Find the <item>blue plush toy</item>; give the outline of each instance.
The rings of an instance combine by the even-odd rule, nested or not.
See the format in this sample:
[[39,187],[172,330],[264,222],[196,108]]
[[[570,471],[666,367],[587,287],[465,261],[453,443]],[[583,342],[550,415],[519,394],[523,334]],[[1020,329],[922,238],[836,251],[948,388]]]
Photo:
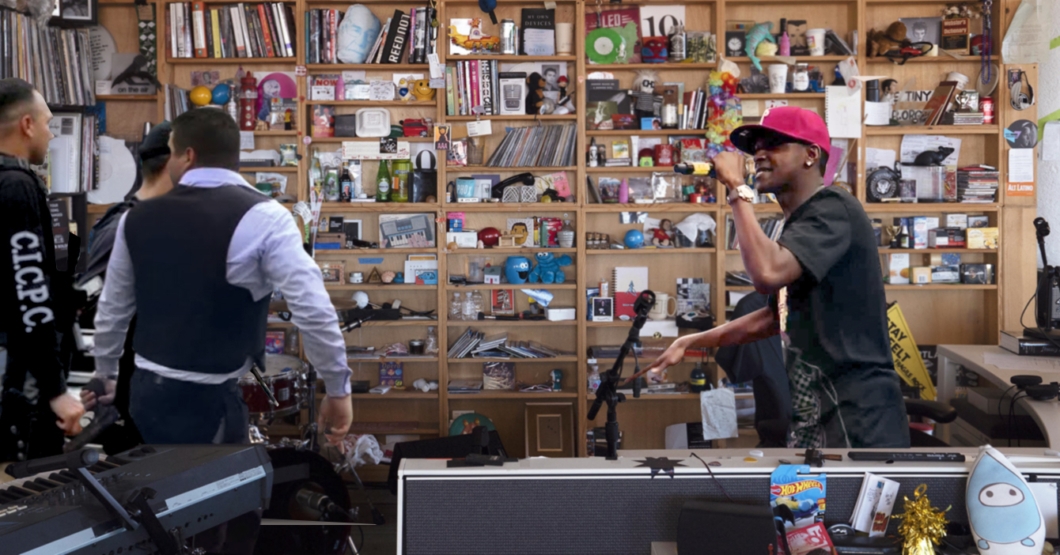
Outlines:
[[541,283],[564,283],[565,279],[565,274],[560,267],[572,265],[572,259],[567,255],[556,258],[553,253],[547,252],[542,252],[535,255],[537,264],[529,274],[529,282],[534,283],[538,282],[539,279]]
[[1006,457],[995,449],[988,445],[980,448],[979,457],[968,479],[966,496],[966,502],[972,535],[980,552],[995,555],[1037,555],[1041,553],[1045,534],[1044,522],[1037,502],[1025,480]]
[[776,44],[776,41],[771,32],[772,21],[757,24],[753,26],[746,36],[746,46],[745,51],[756,69],[762,72],[762,67],[759,59],[756,54],[759,44],[764,41]]
[[505,265],[505,276],[509,284],[522,284],[527,282],[531,269],[530,260],[523,256],[511,256],[507,258]]

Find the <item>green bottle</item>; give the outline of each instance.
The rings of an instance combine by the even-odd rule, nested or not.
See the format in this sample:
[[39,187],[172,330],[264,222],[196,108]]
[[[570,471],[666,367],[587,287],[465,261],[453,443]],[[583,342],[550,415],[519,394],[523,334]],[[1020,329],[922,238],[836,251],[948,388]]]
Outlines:
[[385,160],[379,160],[379,167],[376,179],[376,202],[388,202],[390,199],[391,183],[391,179],[387,161]]
[[391,192],[391,202],[409,202],[409,198],[412,173],[412,168],[410,160],[394,160],[392,164],[393,174]]

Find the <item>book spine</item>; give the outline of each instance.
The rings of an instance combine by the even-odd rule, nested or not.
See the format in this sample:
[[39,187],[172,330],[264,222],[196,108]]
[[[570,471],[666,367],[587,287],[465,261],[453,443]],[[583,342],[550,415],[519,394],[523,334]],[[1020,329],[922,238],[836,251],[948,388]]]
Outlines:
[[266,13],[264,4],[257,4],[256,8],[257,10],[258,21],[261,26],[262,36],[265,48],[264,51],[266,57],[277,57],[276,52],[273,47],[272,34],[268,18]]
[[235,43],[236,57],[244,58],[247,57],[247,46],[242,31],[242,24],[239,15],[239,8],[235,5],[230,5],[229,10],[230,27]]
[[480,78],[479,74],[480,70],[479,67],[480,63],[479,60],[471,60],[470,82],[470,88],[472,96],[471,104],[472,110],[482,105],[481,99]]
[[337,54],[339,11],[337,10],[331,10],[330,13],[329,25],[330,47],[329,57],[332,63],[338,63]]
[[289,57],[296,57],[296,51],[293,46],[295,45],[297,35],[295,26],[294,11],[292,7],[286,4],[277,4],[278,8],[282,15],[284,30],[285,48],[289,49]]
[[185,58],[194,58],[194,48],[192,4],[188,2],[183,4],[185,17],[184,19]]
[[192,16],[194,49],[194,58],[206,58],[206,40],[205,17],[205,6],[203,2],[194,2],[192,5]]

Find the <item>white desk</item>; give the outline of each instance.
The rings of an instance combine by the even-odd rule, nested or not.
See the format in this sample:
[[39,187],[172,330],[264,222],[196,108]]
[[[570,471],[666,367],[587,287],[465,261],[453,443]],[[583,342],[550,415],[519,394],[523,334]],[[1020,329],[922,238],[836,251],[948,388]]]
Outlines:
[[[1012,353],[997,346],[973,345],[944,345],[938,347],[937,401],[947,403],[956,396],[956,380],[958,367],[962,367],[977,374],[988,383],[1004,390],[1011,386],[1010,379],[1016,375],[1041,375],[1044,384],[1060,380],[1060,372],[1037,372],[1002,368],[984,362],[984,354],[991,353],[1011,355]],[[1036,401],[1022,398],[1018,403],[1026,409],[1028,413],[1038,425],[1049,447],[1055,449],[1060,446],[1060,401]],[[944,441],[950,441],[950,425],[941,425],[940,438]]]

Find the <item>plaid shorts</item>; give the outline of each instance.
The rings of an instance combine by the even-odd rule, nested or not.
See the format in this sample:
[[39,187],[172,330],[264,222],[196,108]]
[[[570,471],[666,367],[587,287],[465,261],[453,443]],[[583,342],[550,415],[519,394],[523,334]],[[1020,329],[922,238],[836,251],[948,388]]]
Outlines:
[[[789,448],[805,448],[818,449],[828,446],[826,430],[822,420],[824,409],[824,395],[828,395],[834,407],[838,400],[830,379],[826,376],[820,368],[804,361],[796,350],[789,347],[786,353],[788,364],[787,372],[792,400],[792,419],[787,443]],[[842,422],[842,417],[836,405],[836,416],[839,420],[841,432],[846,436],[845,427]],[[849,448],[850,442],[848,437],[844,437],[844,442]]]

